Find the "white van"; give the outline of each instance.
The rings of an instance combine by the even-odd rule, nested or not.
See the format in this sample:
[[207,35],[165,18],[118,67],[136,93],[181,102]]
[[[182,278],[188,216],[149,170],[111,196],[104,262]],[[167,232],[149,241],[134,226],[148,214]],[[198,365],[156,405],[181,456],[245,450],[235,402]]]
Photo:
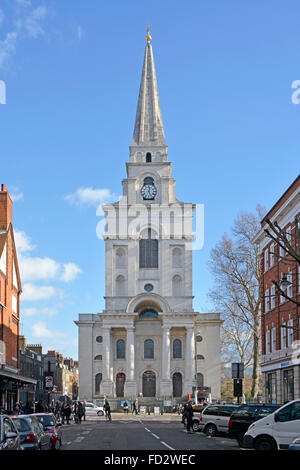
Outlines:
[[284,405],[271,414],[250,425],[250,426],[244,436],[243,445],[244,448],[259,450],[271,450],[288,449],[289,445],[300,435],[300,399],[296,399]]

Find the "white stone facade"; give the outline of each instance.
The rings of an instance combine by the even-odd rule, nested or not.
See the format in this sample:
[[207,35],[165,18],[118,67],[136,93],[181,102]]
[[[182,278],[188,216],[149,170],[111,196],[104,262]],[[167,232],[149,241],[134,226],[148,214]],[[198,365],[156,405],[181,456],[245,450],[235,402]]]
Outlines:
[[106,232],[104,236],[106,255],[106,273],[105,310],[98,314],[79,314],[79,320],[75,322],[79,328],[79,394],[81,399],[94,400],[103,396],[133,399],[140,395],[160,398],[181,397],[193,392],[196,385],[211,387],[211,398],[220,399],[220,314],[200,314],[193,311],[192,274],[192,221],[194,205],[176,200],[175,181],[171,176],[171,170],[161,117],[152,48],[147,42],[133,141],[130,150],[130,160],[127,164],[127,178],[123,180],[123,196],[119,202],[103,206],[106,216]]

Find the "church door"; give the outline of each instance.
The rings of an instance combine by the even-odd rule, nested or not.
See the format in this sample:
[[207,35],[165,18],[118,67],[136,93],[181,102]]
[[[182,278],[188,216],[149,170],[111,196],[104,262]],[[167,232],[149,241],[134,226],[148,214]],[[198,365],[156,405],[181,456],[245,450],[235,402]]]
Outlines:
[[174,373],[173,376],[173,397],[181,397],[182,395],[182,375],[179,373]]
[[152,371],[145,371],[143,375],[143,397],[155,397],[156,393],[156,377],[154,372]]
[[124,373],[118,373],[116,377],[116,396],[119,397],[124,397],[124,388],[125,380],[126,378]]

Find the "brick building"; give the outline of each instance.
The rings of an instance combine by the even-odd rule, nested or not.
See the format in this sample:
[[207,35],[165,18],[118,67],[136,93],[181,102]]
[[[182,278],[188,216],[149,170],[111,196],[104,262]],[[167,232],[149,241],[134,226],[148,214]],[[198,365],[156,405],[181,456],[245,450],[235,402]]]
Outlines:
[[277,281],[288,297],[300,300],[300,279],[299,264],[282,248],[263,231],[269,227],[265,219],[269,219],[272,223],[276,222],[285,232],[293,248],[299,253],[300,207],[300,174],[275,204],[261,222],[261,229],[255,238],[260,248],[262,277],[261,282],[262,313],[261,328],[262,347],[261,368],[263,383],[263,401],[271,403],[283,403],[293,399],[300,398],[300,340],[299,323],[300,307],[288,300],[278,292],[272,281]]
[[19,398],[19,390],[24,384],[31,383],[35,383],[34,379],[27,379],[20,374],[19,365],[19,353],[18,342],[20,318],[19,309],[21,289],[21,285],[16,248],[14,238],[12,219],[12,201],[5,185],[2,183],[0,194],[0,407],[10,411],[13,409],[16,402]]
[[[44,375],[46,381],[46,377],[51,377],[53,378],[52,382],[57,391],[57,397],[66,395],[75,399],[77,398],[78,380],[78,363],[71,358],[64,359],[63,355],[56,351],[49,351],[43,355],[44,361]],[[52,394],[50,394],[50,388],[49,390],[49,400],[56,397]]]
[[22,389],[19,392],[19,400],[24,404],[33,400],[37,401],[39,400],[43,401],[47,399],[47,393],[44,389],[44,365],[42,351],[42,345],[38,344],[26,344],[26,338],[23,336],[19,336],[19,366],[22,376],[36,380],[36,384],[29,384],[23,385]]

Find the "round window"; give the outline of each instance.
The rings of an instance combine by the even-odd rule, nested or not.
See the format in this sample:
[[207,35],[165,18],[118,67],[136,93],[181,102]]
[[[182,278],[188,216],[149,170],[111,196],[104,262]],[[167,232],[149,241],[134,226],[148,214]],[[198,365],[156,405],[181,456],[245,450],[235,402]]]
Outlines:
[[201,342],[203,340],[202,336],[197,336],[196,339],[197,342]]
[[96,339],[96,340],[98,343],[102,343],[103,341],[103,337],[102,336],[98,336]]
[[151,284],[147,284],[144,286],[144,290],[147,292],[151,292],[153,289],[153,285]]

